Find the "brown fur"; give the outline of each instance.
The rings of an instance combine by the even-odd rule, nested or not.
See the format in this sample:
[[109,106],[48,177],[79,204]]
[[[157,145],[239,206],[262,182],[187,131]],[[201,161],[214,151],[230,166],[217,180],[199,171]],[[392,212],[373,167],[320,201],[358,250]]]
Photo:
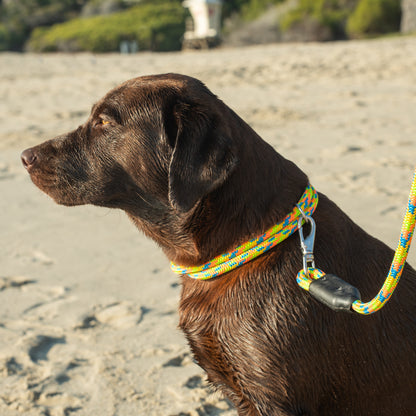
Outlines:
[[[34,183],[58,202],[65,205],[92,204],[123,209],[137,226],[160,245],[170,260],[183,265],[201,264],[249,239],[262,233],[289,213],[304,191],[308,179],[300,169],[277,153],[231,110],[195,79],[178,75],[169,74],[133,79],[111,91],[94,106],[87,122],[76,130],[23,152],[22,159]],[[210,381],[234,403],[240,416],[306,415],[323,416],[416,415],[416,272],[407,264],[397,291],[384,309],[369,317],[335,312],[318,303],[296,285],[295,277],[302,264],[298,235],[295,234],[272,250],[244,266],[214,280],[201,282],[183,276],[180,309],[180,325],[188,340],[196,360],[207,373]],[[319,267],[357,286],[366,301],[376,294],[388,270],[393,254],[389,248],[363,231],[323,194],[314,215],[317,226],[315,257]]]

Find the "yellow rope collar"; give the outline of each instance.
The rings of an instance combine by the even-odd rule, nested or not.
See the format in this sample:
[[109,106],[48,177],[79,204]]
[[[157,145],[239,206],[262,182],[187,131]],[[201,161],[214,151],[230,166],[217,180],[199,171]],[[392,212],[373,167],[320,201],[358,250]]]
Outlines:
[[304,215],[311,216],[313,213],[318,203],[318,195],[314,188],[309,184],[299,201],[292,211],[279,223],[275,225],[259,237],[253,239],[239,246],[233,251],[223,254],[202,265],[193,267],[184,267],[171,263],[171,268],[174,273],[182,275],[185,274],[195,279],[204,280],[210,279],[226,273],[254,259],[275,246],[287,238],[298,229],[298,220]]

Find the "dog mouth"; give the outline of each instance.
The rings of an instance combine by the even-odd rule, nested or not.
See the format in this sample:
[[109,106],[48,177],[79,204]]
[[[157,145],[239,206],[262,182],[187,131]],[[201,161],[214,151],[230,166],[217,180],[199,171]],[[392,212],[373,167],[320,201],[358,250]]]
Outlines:
[[56,173],[51,169],[47,170],[43,169],[41,170],[39,167],[30,165],[26,166],[25,167],[33,183],[40,189],[48,195],[52,196],[53,192],[57,187]]
[[[58,167],[42,166],[36,166],[25,167],[34,185],[51,198],[57,204],[65,206],[76,206],[90,204],[101,206],[118,206],[123,198],[123,193],[107,195],[104,195],[100,186],[96,186],[92,187],[90,182],[79,180],[70,173]],[[93,192],[90,188],[94,188]]]
[[74,186],[70,186],[69,181],[65,181],[59,173],[54,168],[43,166],[42,167],[29,165],[25,167],[34,185],[47,195],[54,200],[55,203],[66,206],[74,206],[86,204],[81,197],[81,193],[74,188]]
[[157,199],[149,197],[124,169],[118,165],[112,171],[98,168],[87,161],[74,158],[66,158],[60,159],[38,148],[25,150],[22,154],[22,162],[34,185],[60,205],[69,206],[76,206],[90,204],[98,206],[131,209],[139,205],[148,211],[160,205]]
[[28,173],[33,183],[42,191],[50,197],[57,203],[61,205],[70,206],[82,205],[86,203],[83,198],[81,190],[78,185],[73,179],[69,173],[65,171],[65,166],[61,167],[53,162],[54,158],[46,157],[38,148],[32,148],[24,151],[21,155],[22,164]]
[[81,205],[85,203],[79,198],[79,193],[71,192],[67,186],[63,186],[54,174],[41,172],[37,168],[36,170],[32,169],[33,170],[28,169],[28,172],[33,183],[43,192],[54,200],[57,204],[67,206],[72,206]]

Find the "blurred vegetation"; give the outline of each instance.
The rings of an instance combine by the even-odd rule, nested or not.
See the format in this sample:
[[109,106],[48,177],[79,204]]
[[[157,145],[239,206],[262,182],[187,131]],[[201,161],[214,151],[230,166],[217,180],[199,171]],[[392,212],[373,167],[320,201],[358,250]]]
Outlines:
[[348,17],[353,12],[357,0],[300,0],[298,6],[289,12],[281,21],[281,28],[283,32],[291,30],[302,30],[303,27],[314,27],[316,31],[320,30],[320,33],[324,34],[330,39],[310,39],[313,40],[319,40],[342,39],[346,37],[345,27]]
[[108,15],[73,19],[65,23],[55,25],[50,28],[44,28],[40,27],[34,30],[26,46],[29,51],[46,52],[64,51],[68,52],[87,51],[100,52],[117,51],[121,41],[137,41],[140,50],[164,51],[181,49],[181,37],[184,32],[184,8],[178,3],[165,3],[145,4],[131,8],[125,11],[115,13]]
[[285,0],[251,0],[243,3],[240,9],[240,13],[243,20],[249,21],[254,19],[258,17],[263,13],[270,7],[279,3],[283,3]]
[[312,28],[317,33],[308,33],[312,40],[331,40],[344,39],[377,35],[400,31],[401,11],[400,0],[300,0],[297,7],[290,11],[283,18],[281,22],[281,28],[283,32],[307,30]]
[[400,1],[396,0],[361,0],[351,15],[349,16],[346,27],[347,34],[352,38],[395,32],[400,29],[401,15],[401,8]]
[[104,52],[117,50],[120,39],[125,40],[138,40],[140,49],[165,50],[178,49],[184,30],[185,12],[180,0],[34,0],[0,0],[0,50],[10,50],[19,51],[23,50],[46,51],[73,50],[87,50]]
[[74,17],[80,12],[84,2],[80,0],[4,0],[0,4],[0,23],[3,28],[4,32],[0,29],[0,48],[15,50],[21,50],[27,38],[35,27],[48,25],[65,21]]
[[[179,49],[185,26],[186,12],[182,5],[182,0],[0,0],[0,50],[65,51],[85,50],[102,52],[118,50],[120,40],[136,40],[141,50],[174,50]],[[297,6],[285,15],[280,21],[280,29],[287,34],[303,33],[310,40],[323,40],[344,39],[378,35],[399,30],[401,17],[400,0],[299,0]],[[286,0],[224,0],[223,5],[223,19],[238,15],[243,21],[253,20],[266,11],[270,7]]]

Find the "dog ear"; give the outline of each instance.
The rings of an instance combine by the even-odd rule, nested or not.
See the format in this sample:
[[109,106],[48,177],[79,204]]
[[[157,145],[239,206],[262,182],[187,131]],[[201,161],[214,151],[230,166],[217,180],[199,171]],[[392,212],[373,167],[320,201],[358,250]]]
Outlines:
[[199,200],[222,184],[231,173],[237,162],[236,156],[232,149],[232,141],[229,133],[225,131],[225,127],[218,114],[207,114],[207,109],[198,109],[198,106],[185,104],[176,104],[174,113],[176,124],[176,138],[169,168],[169,200],[172,206],[183,212],[189,211]]

